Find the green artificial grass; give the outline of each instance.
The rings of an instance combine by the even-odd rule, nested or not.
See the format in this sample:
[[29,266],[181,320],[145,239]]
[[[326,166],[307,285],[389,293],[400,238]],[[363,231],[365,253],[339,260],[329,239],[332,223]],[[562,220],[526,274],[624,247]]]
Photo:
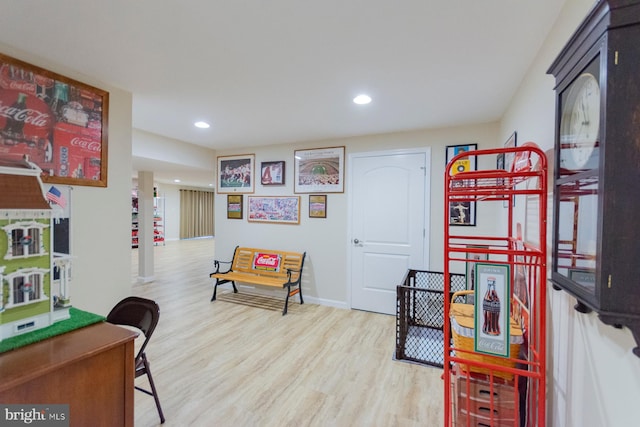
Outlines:
[[3,340],[0,343],[0,353],[12,350],[50,338],[54,336],[59,335],[99,322],[104,321],[106,317],[80,310],[70,306],[69,312],[71,318],[56,322],[48,327],[37,330]]

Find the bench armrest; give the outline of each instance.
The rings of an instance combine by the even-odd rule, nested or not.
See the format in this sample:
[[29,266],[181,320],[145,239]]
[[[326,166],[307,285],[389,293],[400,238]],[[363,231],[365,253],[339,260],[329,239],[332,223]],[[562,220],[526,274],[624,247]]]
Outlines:
[[[215,271],[214,271],[210,274],[222,273],[226,273],[230,271],[231,267],[232,261],[226,261],[214,260],[214,265]],[[220,271],[221,265],[222,264],[229,264],[229,266],[227,269],[227,271],[222,272]]]
[[[295,269],[287,268],[287,275],[288,281],[282,286],[285,287],[288,285],[295,284],[299,284],[301,280],[301,269]],[[296,280],[292,282],[292,273],[299,273],[297,280]]]

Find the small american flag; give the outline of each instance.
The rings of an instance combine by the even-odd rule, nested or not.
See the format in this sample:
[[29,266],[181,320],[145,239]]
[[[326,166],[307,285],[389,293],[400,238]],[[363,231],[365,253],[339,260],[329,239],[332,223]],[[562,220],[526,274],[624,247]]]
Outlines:
[[66,200],[65,198],[58,189],[54,186],[52,186],[48,191],[46,194],[46,199],[51,202],[58,205],[63,208],[65,208],[66,204]]

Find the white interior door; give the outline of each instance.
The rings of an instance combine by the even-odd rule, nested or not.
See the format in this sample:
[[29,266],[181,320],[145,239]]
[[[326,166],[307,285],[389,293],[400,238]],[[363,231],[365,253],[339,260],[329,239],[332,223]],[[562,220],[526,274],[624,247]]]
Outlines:
[[350,242],[351,308],[395,315],[396,307],[396,286],[400,284],[408,269],[425,269],[428,257],[428,185],[430,154],[428,148],[411,151],[393,151],[378,153],[357,153],[350,156]]

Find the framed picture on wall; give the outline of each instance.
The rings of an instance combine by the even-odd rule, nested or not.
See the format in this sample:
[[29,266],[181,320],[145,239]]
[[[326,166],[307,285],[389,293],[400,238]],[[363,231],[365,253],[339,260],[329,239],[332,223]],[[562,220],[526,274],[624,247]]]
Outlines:
[[510,357],[510,265],[478,262],[475,266],[476,288],[474,294],[475,301],[474,308],[475,325],[474,330],[474,351],[504,357]]
[[[514,163],[515,153],[505,153],[504,168],[507,171],[511,171]],[[514,131],[507,140],[504,144],[504,148],[515,148],[517,145],[517,132]]]
[[309,218],[326,218],[327,212],[327,195],[309,195]]
[[279,197],[271,196],[248,196],[248,222],[266,222],[275,223],[300,224],[300,196]]
[[[459,158],[452,166],[450,170],[452,176],[458,173],[477,170],[476,156],[470,156]],[[454,145],[446,147],[446,164],[448,165],[451,160],[458,155],[465,152],[469,152],[477,150],[477,144],[465,144],[463,145]]]
[[302,150],[296,150],[294,153],[294,193],[300,193],[325,192],[344,192],[344,164],[345,146]]
[[245,154],[244,155],[226,156],[218,156],[217,161],[218,181],[217,185],[219,194],[242,193],[253,193],[255,187],[254,178],[255,154]]
[[42,180],[46,183],[103,187],[107,187],[107,149],[109,94],[105,91],[8,56],[0,54],[0,148],[0,159],[11,161],[21,160],[25,155],[42,170]]
[[475,202],[463,201],[457,202],[450,202],[449,209],[449,225],[454,226],[476,226],[476,206]]
[[[461,201],[459,202],[451,202],[449,205],[449,225],[462,226],[476,226],[476,203],[468,201]],[[448,168],[451,175],[455,175],[459,173],[477,170],[477,160],[476,156],[470,155],[466,157],[462,157],[457,160]],[[461,145],[446,146],[446,163],[448,166],[454,157],[463,153],[470,152],[477,150],[477,144],[465,144]]]
[[229,194],[227,197],[227,219],[243,219],[243,194],[233,195]]
[[285,161],[270,161],[268,162],[261,162],[261,184],[266,186],[267,185],[285,185]]

